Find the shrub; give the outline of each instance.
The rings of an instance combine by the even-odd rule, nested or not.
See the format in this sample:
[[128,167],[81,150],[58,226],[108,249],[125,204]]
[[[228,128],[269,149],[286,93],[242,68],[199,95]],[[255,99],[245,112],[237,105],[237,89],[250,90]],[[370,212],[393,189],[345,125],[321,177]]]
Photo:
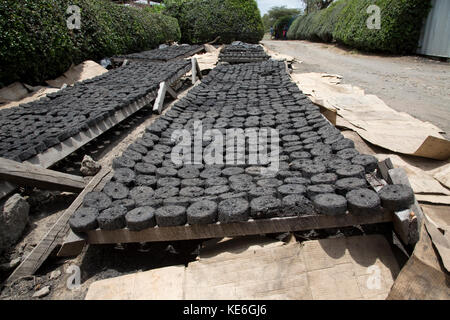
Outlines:
[[339,15],[343,8],[349,0],[340,0],[334,2],[326,9],[314,12],[307,15],[298,17],[291,27],[288,33],[288,39],[306,40],[330,42],[333,40],[332,35],[336,22],[339,17]]
[[260,13],[255,0],[165,0],[166,9],[165,13],[177,18],[180,24],[182,35],[182,42],[189,43],[202,43],[211,41],[220,36],[222,43],[229,43],[236,40],[253,43],[256,43],[262,39],[264,34],[264,30]]
[[[406,53],[413,52],[417,46],[422,25],[430,7],[430,0],[337,0],[329,8],[296,18],[288,33],[288,38],[293,39],[331,42],[335,40],[348,46],[367,51],[381,51],[393,53]],[[366,10],[373,3],[381,8],[381,30],[369,29],[366,24],[369,15]]]
[[[421,29],[425,18],[427,17],[431,5],[429,0],[377,0],[367,1],[360,0],[356,1],[349,1],[342,11],[334,29],[333,38],[339,42],[362,50],[373,51],[384,51],[392,53],[408,53],[413,52],[417,47]],[[366,21],[369,16],[366,11],[369,4],[374,4],[380,7],[381,11],[381,30],[367,28]]]
[[275,37],[279,39],[283,37],[283,31],[285,26],[287,26],[289,28],[291,24],[295,18],[295,16],[285,16],[278,19],[277,19],[274,25]]
[[[141,9],[119,5],[103,0],[23,0],[19,1],[5,0],[0,0],[0,16],[8,18],[0,19],[0,85],[6,85],[18,80],[33,84],[40,83],[44,80],[56,77],[68,69],[72,63],[76,64],[88,59],[98,60],[104,57],[149,49],[168,41],[178,41],[180,37],[180,32],[178,24],[174,18],[153,13]],[[81,9],[81,30],[68,30],[66,20],[69,16],[66,12],[69,5],[78,5]]]

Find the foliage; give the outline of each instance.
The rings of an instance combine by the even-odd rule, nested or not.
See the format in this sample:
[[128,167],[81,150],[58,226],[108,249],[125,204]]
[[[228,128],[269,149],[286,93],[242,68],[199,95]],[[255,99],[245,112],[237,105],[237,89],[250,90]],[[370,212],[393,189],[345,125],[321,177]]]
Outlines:
[[255,0],[165,0],[164,3],[166,7],[165,13],[178,19],[182,33],[181,41],[185,43],[202,43],[211,41],[220,36],[221,42],[225,43],[229,43],[236,40],[253,43],[256,43],[261,40],[264,34],[263,26],[259,10]]
[[[384,51],[392,53],[408,53],[413,52],[417,47],[422,26],[431,6],[430,0],[377,0],[367,1],[360,0],[356,1],[349,1],[340,14],[333,32],[333,38],[339,42],[358,49],[369,51]],[[366,24],[367,18],[371,15],[366,12],[367,8],[370,4],[374,4],[380,7],[381,11],[381,30],[369,29]]]
[[283,32],[285,27],[289,28],[292,22],[294,21],[295,17],[296,16],[283,16],[276,21],[274,25],[275,37],[275,38],[279,39],[283,38]]
[[[340,43],[365,51],[381,51],[393,53],[411,53],[416,49],[424,19],[427,17],[430,6],[430,0],[337,0],[329,8],[303,16],[298,17],[291,26],[288,35],[288,39],[303,39],[330,42],[334,40]],[[374,4],[381,8],[381,29],[368,29],[367,22],[372,13],[367,12],[368,7]]]
[[275,24],[280,18],[288,16],[290,17],[299,15],[302,11],[299,9],[294,9],[288,8],[285,6],[275,6],[270,9],[263,17],[263,21],[264,27],[266,32],[270,30],[270,28],[275,26]]
[[[0,85],[7,85],[18,80],[33,84],[40,83],[44,80],[53,78],[58,76],[69,68],[71,64],[76,64],[88,59],[98,60],[104,57],[149,49],[168,41],[178,41],[180,37],[180,32],[178,24],[174,18],[153,13],[141,9],[120,5],[104,0],[23,0],[19,1],[9,0],[0,0],[0,16],[5,18],[0,19]],[[70,15],[66,12],[69,5],[78,5],[81,9],[81,30],[68,30],[67,21]]]

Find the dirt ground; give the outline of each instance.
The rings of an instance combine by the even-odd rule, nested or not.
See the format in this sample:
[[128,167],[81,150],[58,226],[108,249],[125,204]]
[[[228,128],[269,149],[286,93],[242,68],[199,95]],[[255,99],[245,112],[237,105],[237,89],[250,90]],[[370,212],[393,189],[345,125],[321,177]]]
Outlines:
[[339,47],[333,44],[314,43],[306,41],[276,41],[266,40],[262,43],[270,49],[277,52],[295,57],[298,61],[302,61],[295,71],[299,73],[318,72],[337,74],[343,77],[343,82],[362,88],[369,94],[376,95],[392,108],[398,111],[407,113],[423,121],[429,121],[446,132],[445,138],[450,139],[450,63],[434,60],[419,56],[384,56],[360,53]]

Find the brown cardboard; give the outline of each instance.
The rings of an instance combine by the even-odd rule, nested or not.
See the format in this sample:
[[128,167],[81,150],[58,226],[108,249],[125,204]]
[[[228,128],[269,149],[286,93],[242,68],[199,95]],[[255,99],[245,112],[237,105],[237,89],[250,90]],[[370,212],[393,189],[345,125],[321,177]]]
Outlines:
[[379,235],[372,235],[346,238],[337,238],[305,242],[301,244],[294,241],[287,244],[264,237],[243,237],[210,241],[201,251],[198,261],[190,263],[187,268],[180,266],[159,269],[96,282],[90,286],[86,299],[190,299],[197,300],[248,299],[252,300],[267,299],[317,300],[326,299],[385,299],[399,271],[398,265],[386,239]]

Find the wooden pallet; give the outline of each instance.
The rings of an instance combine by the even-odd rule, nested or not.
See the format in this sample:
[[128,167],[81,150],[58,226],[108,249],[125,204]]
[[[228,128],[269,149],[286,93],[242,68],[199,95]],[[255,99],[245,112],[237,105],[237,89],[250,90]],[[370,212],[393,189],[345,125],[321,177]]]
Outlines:
[[116,64],[120,64],[124,62],[125,61],[134,61],[136,62],[143,61],[159,63],[165,63],[169,62],[188,58],[192,56],[205,50],[204,46],[202,44],[202,46],[183,55],[176,57],[176,58],[165,61],[161,60],[143,59],[135,58],[115,57],[111,58],[112,61]]
[[367,215],[357,216],[349,214],[338,216],[316,215],[256,220],[250,220],[246,222],[231,223],[223,224],[219,223],[206,225],[187,225],[183,226],[159,228],[157,227],[138,232],[134,232],[124,229],[112,231],[98,230],[88,232],[85,239],[88,244],[140,243],[145,242],[173,241],[216,238],[264,234],[290,232],[318,229],[339,228],[352,226],[392,222],[392,213],[388,212],[383,212],[377,215]]
[[[87,129],[43,152],[24,162],[25,163],[39,166],[43,168],[48,168],[60,161],[77,150],[90,142],[146,106],[150,104],[157,96],[159,88],[149,93],[145,96],[118,111],[96,124],[92,125]],[[10,182],[6,181],[0,181],[0,200],[13,192],[16,188],[16,186]],[[190,71],[192,65],[188,65],[185,69],[181,70],[171,78],[166,81],[170,86]]]

